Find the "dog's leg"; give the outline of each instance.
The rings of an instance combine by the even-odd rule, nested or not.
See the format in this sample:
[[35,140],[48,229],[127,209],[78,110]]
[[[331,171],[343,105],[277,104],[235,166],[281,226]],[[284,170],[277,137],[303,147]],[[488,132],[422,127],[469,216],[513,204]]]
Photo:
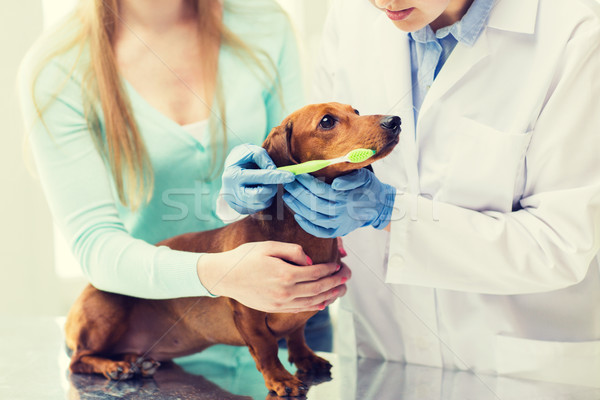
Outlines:
[[132,366],[135,373],[139,374],[143,377],[152,377],[158,368],[161,364],[159,362],[149,358],[145,358],[137,354],[126,354],[121,358],[125,361],[129,362]]
[[114,329],[118,326],[106,324],[100,328],[97,323],[95,326],[91,325],[80,325],[69,332],[75,332],[77,339],[74,344],[75,349],[71,357],[70,370],[74,373],[96,373],[103,374],[106,378],[114,380],[123,380],[131,378],[139,370],[128,360],[116,361],[103,355],[111,353],[106,351],[111,348],[113,342],[119,339],[122,333],[119,329]]
[[328,361],[316,355],[306,344],[304,334],[304,325],[294,331],[286,337],[288,348],[289,362],[295,364],[299,371],[305,373],[311,372],[322,373],[329,372],[332,366]]
[[84,290],[71,309],[67,318],[65,326],[66,340],[67,347],[72,351],[70,369],[74,373],[98,373],[114,380],[122,380],[131,378],[136,371],[129,361],[116,361],[106,356],[113,354],[114,344],[120,340],[126,331],[131,303],[128,297],[100,291],[89,285]]
[[263,374],[266,386],[270,390],[274,392],[279,396],[300,396],[305,394],[307,389],[300,379],[295,377],[286,370],[281,363],[278,357],[278,348],[277,341],[268,327],[266,321],[266,313],[247,308],[236,302],[232,301],[234,308],[234,319],[236,326],[246,343],[259,371]]
[[121,357],[121,360],[114,360],[96,355],[92,354],[83,355],[75,353],[72,358],[70,369],[73,373],[83,373],[87,374],[94,373],[102,374],[109,379],[114,380],[124,380],[132,378],[135,374],[144,377],[151,377],[160,365],[160,363],[151,359],[144,358],[136,354],[127,354]]
[[71,363],[70,368],[71,372],[76,373],[83,373],[87,374],[94,373],[102,374],[107,378],[113,380],[124,380],[132,378],[134,375],[135,371],[130,362],[126,361],[116,361],[106,358],[94,355],[80,355],[72,359],[77,361]]

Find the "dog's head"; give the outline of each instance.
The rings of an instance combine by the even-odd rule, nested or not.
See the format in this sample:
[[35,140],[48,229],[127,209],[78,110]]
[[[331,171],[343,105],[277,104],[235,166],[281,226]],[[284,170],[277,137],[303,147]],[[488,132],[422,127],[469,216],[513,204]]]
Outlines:
[[344,156],[352,150],[360,148],[371,149],[376,151],[375,155],[362,163],[338,163],[315,172],[313,176],[322,177],[328,180],[368,165],[375,161],[388,155],[399,141],[400,125],[400,118],[396,116],[370,115],[366,116],[360,116],[358,111],[350,106],[337,103],[325,103],[305,106],[291,114],[278,126],[273,129],[263,144],[270,156],[278,167],[300,163],[312,160],[320,160],[331,159]]

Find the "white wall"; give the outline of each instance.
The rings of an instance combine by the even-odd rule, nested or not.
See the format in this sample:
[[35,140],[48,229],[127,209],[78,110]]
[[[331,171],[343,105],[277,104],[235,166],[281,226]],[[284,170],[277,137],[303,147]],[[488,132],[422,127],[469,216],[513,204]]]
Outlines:
[[2,138],[0,149],[0,210],[2,217],[0,232],[0,315],[13,314],[57,314],[63,312],[58,295],[58,282],[53,270],[52,227],[50,216],[38,181],[34,180],[27,169],[23,160],[22,144],[24,136],[22,119],[16,96],[15,77],[19,63],[26,51],[42,30],[42,9],[40,0],[21,0],[19,1],[3,1],[0,5],[0,49],[2,49],[0,67],[0,84],[3,94],[0,98],[0,126]]
[[278,0],[281,5],[289,14],[298,34],[301,50],[303,54],[306,91],[310,93],[313,70],[318,53],[322,30],[323,25],[329,8],[330,0]]
[[[38,180],[27,170],[23,155],[23,124],[15,92],[15,79],[18,66],[26,51],[45,26],[51,26],[70,10],[77,0],[22,0],[0,2],[0,47],[2,51],[0,66],[0,85],[5,95],[0,97],[0,117],[3,141],[0,151],[0,211],[3,215],[0,231],[0,315],[64,315],[84,283],[78,268],[62,238],[54,235],[51,217]],[[321,30],[330,0],[278,0],[289,13],[298,33],[304,57],[304,66],[308,93],[312,72],[312,67],[317,51]]]

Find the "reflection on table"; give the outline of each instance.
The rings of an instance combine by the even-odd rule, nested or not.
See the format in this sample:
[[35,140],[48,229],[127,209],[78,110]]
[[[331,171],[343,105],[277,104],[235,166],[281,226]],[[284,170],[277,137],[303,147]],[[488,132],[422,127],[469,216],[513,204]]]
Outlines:
[[[99,376],[69,374],[67,368],[69,360],[64,351],[62,328],[63,319],[39,318],[4,318],[0,333],[0,399],[148,399],[249,400],[278,399],[268,394],[262,376],[257,370],[246,348],[218,346],[199,354],[179,359],[174,363],[164,363],[153,378],[114,382]],[[435,368],[363,359],[344,359],[328,353],[319,353],[333,364],[331,380],[311,385],[306,400],[363,400],[367,399],[388,400],[489,400],[551,400],[595,400],[600,398],[600,389],[482,375],[461,371],[447,371]],[[281,350],[279,357],[293,374],[294,369],[288,364],[286,350]]]

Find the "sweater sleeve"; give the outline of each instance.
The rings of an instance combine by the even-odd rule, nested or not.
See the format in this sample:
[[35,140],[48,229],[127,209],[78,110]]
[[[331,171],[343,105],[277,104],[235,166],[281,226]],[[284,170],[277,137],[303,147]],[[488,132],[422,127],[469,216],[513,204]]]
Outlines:
[[[55,223],[69,244],[86,277],[96,288],[106,291],[144,298],[158,299],[210,295],[209,291],[203,287],[197,275],[196,265],[201,254],[172,250],[164,246],[158,247],[131,236],[118,214],[111,176],[104,161],[95,146],[85,119],[81,97],[81,85],[75,76],[68,73],[69,69],[55,59],[43,68],[33,89],[29,56],[21,66],[18,85],[21,106],[27,129],[27,142],[32,151],[40,180]],[[34,96],[38,106],[43,108],[43,122],[37,117]]]

